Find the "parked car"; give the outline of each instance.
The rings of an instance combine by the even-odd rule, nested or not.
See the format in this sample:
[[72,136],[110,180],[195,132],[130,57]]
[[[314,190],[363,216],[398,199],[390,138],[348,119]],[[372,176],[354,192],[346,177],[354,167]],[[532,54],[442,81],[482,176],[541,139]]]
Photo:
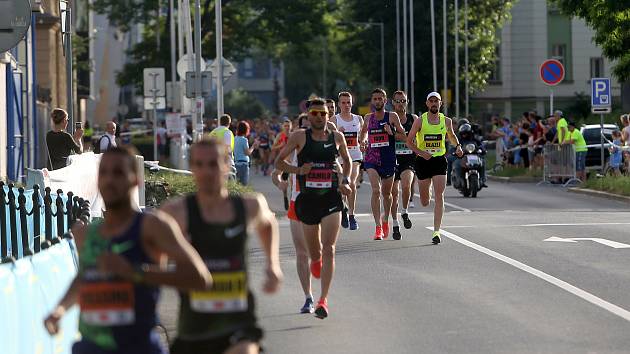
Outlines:
[[[586,159],[586,164],[587,170],[600,169],[601,167],[601,143],[600,138],[602,130],[600,124],[592,124],[581,127],[581,130],[588,148]],[[612,131],[619,131],[618,125],[612,124],[604,124],[603,129],[603,134],[605,138],[604,143],[604,160],[606,165],[610,154],[608,149],[611,144],[607,142],[612,140]]]

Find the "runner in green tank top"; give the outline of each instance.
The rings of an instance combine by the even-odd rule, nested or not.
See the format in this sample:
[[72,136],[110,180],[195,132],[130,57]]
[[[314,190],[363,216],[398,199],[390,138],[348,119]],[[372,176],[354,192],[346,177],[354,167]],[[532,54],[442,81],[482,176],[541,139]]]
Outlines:
[[277,222],[264,197],[259,194],[229,197],[226,184],[230,166],[225,146],[216,140],[205,139],[191,146],[190,165],[197,189],[195,194],[173,200],[163,206],[162,210],[173,216],[213,274],[214,286],[207,290],[180,294],[180,309],[178,321],[178,337],[172,346],[171,353],[258,353],[262,332],[256,321],[253,297],[247,271],[247,250],[248,229],[253,229],[258,233],[263,250],[267,258],[266,275],[263,291],[271,294],[278,290],[282,277],[278,256],[279,238]]
[[446,185],[446,176],[447,162],[445,157],[446,151],[445,140],[447,136],[452,145],[456,145],[456,154],[460,157],[464,154],[456,135],[453,130],[451,118],[445,117],[443,113],[439,113],[442,103],[440,93],[432,92],[427,96],[426,105],[429,110],[414,122],[407,138],[407,146],[417,155],[415,171],[419,181],[419,186],[421,203],[424,207],[428,206],[431,198],[430,188],[433,184],[435,197],[434,218],[434,230],[432,240],[433,244],[439,244],[441,240],[439,232],[444,211],[444,193]]

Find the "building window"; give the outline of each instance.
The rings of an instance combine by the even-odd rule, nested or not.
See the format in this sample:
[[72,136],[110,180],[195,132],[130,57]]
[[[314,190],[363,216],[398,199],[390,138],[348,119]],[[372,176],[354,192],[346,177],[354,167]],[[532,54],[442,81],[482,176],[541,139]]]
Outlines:
[[590,59],[590,78],[599,78],[604,76],[604,61],[602,57],[593,57],[591,58]]
[[554,44],[552,47],[552,59],[555,59],[561,62],[566,69],[566,56],[567,48],[566,44]]
[[502,81],[501,68],[501,47],[502,46],[498,45],[495,48],[495,58],[493,66],[490,73],[489,80],[490,83],[499,83]]

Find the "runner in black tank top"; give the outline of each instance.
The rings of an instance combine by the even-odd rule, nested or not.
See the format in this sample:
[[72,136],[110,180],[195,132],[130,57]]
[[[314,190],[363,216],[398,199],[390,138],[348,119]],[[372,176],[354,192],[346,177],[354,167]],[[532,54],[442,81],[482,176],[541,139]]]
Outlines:
[[[160,284],[183,289],[204,288],[210,283],[210,276],[200,257],[186,241],[172,219],[163,213],[138,213],[132,208],[131,194],[137,180],[137,170],[135,156],[125,149],[116,147],[106,151],[100,161],[98,183],[107,211],[103,220],[86,226],[81,223],[75,225],[72,230],[80,253],[80,264],[78,274],[62,300],[45,322],[45,326],[51,334],[57,333],[59,319],[78,300],[81,309],[80,330],[82,337],[73,347],[72,353],[83,354],[133,354],[137,353],[160,354],[166,352],[154,327],[158,322],[156,311]],[[165,270],[158,266],[167,257],[174,261],[175,267]]]
[[203,259],[207,267],[213,275],[214,285],[208,289],[180,294],[181,301],[178,324],[178,336],[171,349],[171,353],[223,353],[230,350],[237,352],[258,352],[262,331],[256,321],[253,295],[250,290],[247,268],[247,230],[249,225],[259,233],[263,250],[269,259],[266,274],[267,278],[263,290],[267,292],[276,292],[282,275],[278,261],[278,234],[277,223],[264,198],[259,194],[236,197],[229,197],[225,182],[229,171],[224,147],[213,140],[202,140],[191,147],[191,170],[195,179],[198,193],[171,201],[164,206],[163,210],[172,215]]
[[[342,134],[328,128],[328,110],[323,99],[315,99],[310,102],[308,115],[311,128],[306,130],[298,130],[291,135],[285,149],[281,152],[276,160],[276,168],[286,172],[296,174],[301,189],[295,205],[297,217],[302,221],[304,234],[308,245],[311,262],[311,271],[314,277],[321,278],[321,296],[315,311],[317,318],[324,318],[328,316],[327,298],[334,271],[334,250],[340,227],[342,204],[340,191],[346,195],[350,193],[349,182],[349,175],[351,171],[351,163],[345,140]],[[295,150],[298,154],[298,166],[292,166],[285,161]],[[336,163],[337,153],[341,156],[343,163],[343,180],[339,182],[339,170]],[[322,230],[328,230],[320,235],[320,224]]]
[[[398,211],[398,196],[401,195],[402,199],[402,217],[405,229],[409,229],[413,226],[408,214],[408,209],[410,201],[412,197],[412,187],[415,174],[414,170],[416,161],[416,156],[406,143],[408,133],[410,132],[414,122],[418,117],[413,114],[407,113],[407,97],[405,91],[396,91],[393,96],[394,109],[401,119],[401,124],[404,130],[404,134],[397,135],[396,150],[397,165],[395,179],[392,191],[392,200],[391,214],[393,221],[393,230],[392,237],[396,240],[400,240],[402,236],[400,230],[397,217]],[[403,190],[401,194],[399,188]]]

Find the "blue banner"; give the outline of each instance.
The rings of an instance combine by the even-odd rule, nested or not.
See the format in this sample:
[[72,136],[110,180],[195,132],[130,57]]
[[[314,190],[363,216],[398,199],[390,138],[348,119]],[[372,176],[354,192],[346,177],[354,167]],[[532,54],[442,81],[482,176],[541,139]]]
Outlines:
[[13,263],[4,264],[0,265],[0,313],[2,317],[0,324],[0,352],[10,354],[70,354],[72,345],[78,338],[78,309],[76,305],[66,313],[60,324],[60,333],[55,336],[50,336],[43,325],[44,320],[64,295],[67,289],[77,273],[75,248],[73,240],[62,240],[61,243],[33,256],[20,259]]

